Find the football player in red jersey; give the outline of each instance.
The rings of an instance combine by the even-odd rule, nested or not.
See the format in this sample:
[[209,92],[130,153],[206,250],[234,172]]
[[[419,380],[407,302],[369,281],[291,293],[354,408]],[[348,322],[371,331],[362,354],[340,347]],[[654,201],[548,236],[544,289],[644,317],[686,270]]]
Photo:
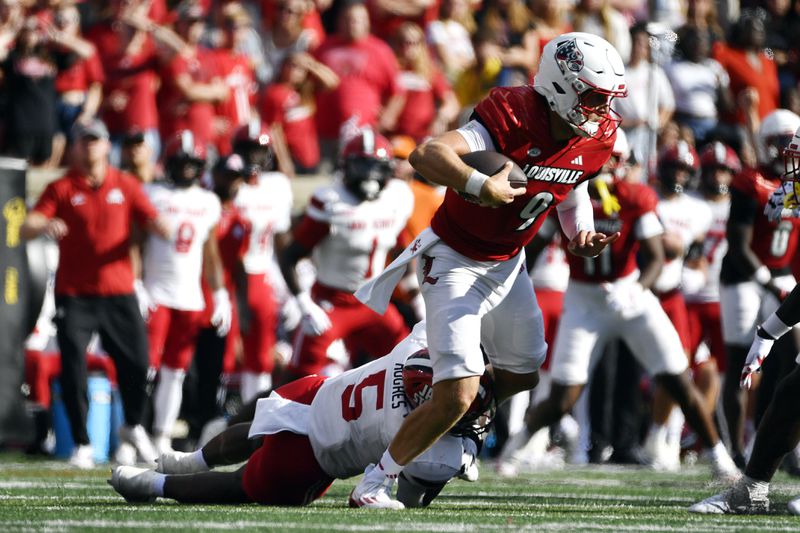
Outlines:
[[[723,335],[728,360],[722,393],[725,415],[730,435],[733,456],[739,465],[743,465],[744,429],[745,414],[744,393],[737,385],[739,369],[743,366],[756,325],[778,307],[780,298],[793,287],[795,282],[790,270],[791,261],[797,249],[800,219],[788,219],[771,222],[762,211],[774,190],[778,187],[783,169],[781,150],[786,147],[800,123],[800,117],[787,110],[777,110],[765,117],[758,132],[758,141],[766,158],[758,169],[748,168],[734,177],[731,187],[731,205],[727,231],[728,252],[723,259],[720,274],[720,297]],[[768,401],[758,403],[765,406]]]
[[[448,187],[444,202],[432,219],[431,228],[424,230],[382,275],[359,289],[358,297],[377,310],[385,310],[391,291],[412,258],[418,257],[418,277],[426,308],[428,337],[434,368],[434,389],[432,401],[406,419],[375,470],[365,476],[352,493],[350,502],[363,507],[383,507],[390,500],[393,480],[412,459],[423,452],[455,423],[475,397],[484,363],[480,343],[496,369],[496,392],[501,401],[520,391],[533,388],[538,382],[538,371],[546,352],[542,319],[529,278],[525,274],[525,253],[520,253],[540,227],[551,208],[556,207],[572,253],[589,257],[598,255],[619,236],[595,233],[586,181],[598,173],[611,154],[619,120],[610,107],[611,99],[626,96],[624,67],[617,51],[604,39],[584,33],[568,33],[554,39],[544,48],[534,85],[495,89],[477,105],[470,122],[460,129],[446,133],[418,147],[408,160],[428,180]],[[489,177],[466,165],[458,156],[480,150],[498,151],[519,164],[529,178],[526,188],[513,189],[508,182],[511,164]],[[477,202],[466,201],[459,192],[477,197]]]
[[[800,442],[800,416],[797,399],[800,394],[800,367],[794,366],[789,374],[782,379],[759,425],[751,455],[745,469],[745,474],[729,489],[695,504],[688,508],[690,512],[706,514],[757,514],[770,512],[769,484],[786,454],[797,447]],[[800,290],[797,285],[772,315],[758,325],[738,382],[742,388],[749,389],[752,383],[753,374],[759,372],[762,364],[770,353],[776,340],[786,335],[800,320]],[[770,220],[797,219],[799,214],[796,189],[800,180],[800,127],[783,151],[785,167],[784,184],[772,196],[764,212]],[[787,503],[790,514],[800,515],[800,496]],[[787,193],[795,197],[784,200]]]
[[[549,398],[535,406],[526,416],[527,431],[520,432],[505,448],[502,459],[510,463],[500,468],[507,476],[513,472],[514,453],[525,445],[530,435],[553,423],[572,408],[588,380],[592,367],[596,364],[609,340],[621,339],[656,381],[681,407],[687,419],[709,451],[714,477],[733,478],[739,473],[719,438],[711,418],[687,373],[688,363],[677,331],[651,289],[662,271],[665,255],[662,242],[663,227],[656,214],[657,198],[654,190],[645,185],[616,180],[607,183],[602,177],[590,182],[589,191],[593,203],[595,227],[607,234],[620,233],[620,237],[597,257],[591,258],[569,254],[570,280],[564,299],[564,309],[555,343],[550,370],[553,382]],[[656,427],[652,432],[665,431],[666,427]],[[641,259],[637,267],[637,251]]]

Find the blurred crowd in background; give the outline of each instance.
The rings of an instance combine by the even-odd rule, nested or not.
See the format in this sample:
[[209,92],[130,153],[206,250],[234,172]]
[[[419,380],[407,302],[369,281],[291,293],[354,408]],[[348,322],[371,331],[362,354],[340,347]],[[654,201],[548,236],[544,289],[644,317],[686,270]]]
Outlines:
[[[168,0],[0,0],[0,154],[27,159],[33,167],[66,168],[74,152],[76,126],[99,118],[105,123],[111,145],[110,161],[146,183],[164,178],[163,146],[187,130],[202,148],[208,168],[222,175],[235,169],[230,157],[238,140],[258,140],[262,127],[268,132],[271,170],[301,181],[307,174],[333,178],[341,163],[341,141],[366,128],[386,136],[392,143],[395,176],[408,183],[415,199],[406,233],[413,236],[426,226],[444,194],[415,174],[405,160],[417,144],[467,121],[474,105],[494,87],[532,83],[543,46],[557,35],[574,30],[598,34],[616,46],[625,62],[629,97],[613,101],[629,144],[623,178],[657,185],[661,153],[695,154],[685,165],[694,177],[683,184],[686,191],[700,187],[700,152],[720,141],[739,161],[718,164],[731,172],[772,162],[759,135],[763,119],[778,109],[800,112],[800,0],[739,1],[735,0],[282,0],[172,2]],[[191,419],[188,447],[198,440],[204,425],[227,409],[216,389],[235,389],[247,345],[236,339],[228,344],[236,359],[212,367],[212,385],[184,394],[184,418]],[[263,272],[277,297],[282,320],[274,320],[266,367],[277,376],[292,354],[292,332],[304,310],[288,310],[291,298],[276,264]],[[606,461],[610,455],[609,414],[600,412],[593,443],[584,441],[581,460]],[[27,369],[32,401],[44,413],[50,406],[49,383],[58,371],[43,371],[34,364]],[[422,317],[412,295],[398,295],[398,307],[408,327]],[[497,427],[495,447],[523,424],[519,407]],[[637,405],[644,411],[652,392],[640,372],[634,376]],[[121,380],[102,353],[92,367]],[[299,270],[310,286],[320,258]],[[31,450],[41,451],[48,431],[45,421]],[[575,431],[553,428],[553,443]],[[568,268],[562,257],[558,267],[568,278]],[[639,462],[636,455],[626,455],[623,462]],[[714,406],[718,389],[712,387],[710,402]],[[243,297],[231,285],[231,298]],[[228,337],[240,337],[235,324]],[[207,177],[208,189],[218,182]]]

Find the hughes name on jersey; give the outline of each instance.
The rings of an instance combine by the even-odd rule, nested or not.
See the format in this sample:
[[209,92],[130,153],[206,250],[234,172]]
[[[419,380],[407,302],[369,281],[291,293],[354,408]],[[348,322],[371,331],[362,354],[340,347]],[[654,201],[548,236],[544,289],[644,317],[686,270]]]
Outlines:
[[432,220],[431,227],[444,242],[460,253],[475,260],[486,261],[506,260],[515,255],[536,233],[550,209],[557,205],[579,184],[596,175],[609,158],[615,139],[614,134],[603,141],[576,136],[564,142],[554,141],[551,134],[551,112],[544,97],[535,92],[532,86],[494,88],[489,95],[476,106],[473,118],[486,128],[494,141],[495,149],[517,163],[528,177],[527,193],[519,196],[511,203],[491,210],[465,200],[454,190],[448,189],[443,203]]

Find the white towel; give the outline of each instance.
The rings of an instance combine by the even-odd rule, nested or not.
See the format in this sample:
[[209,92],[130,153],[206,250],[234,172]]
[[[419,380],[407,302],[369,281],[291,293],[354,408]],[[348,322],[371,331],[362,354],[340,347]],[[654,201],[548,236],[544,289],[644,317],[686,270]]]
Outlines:
[[248,438],[264,435],[275,434],[285,430],[302,435],[309,435],[311,406],[283,398],[273,391],[268,398],[258,399],[255,415],[249,433]]
[[405,267],[411,260],[425,251],[441,239],[428,227],[420,233],[408,247],[377,276],[368,281],[355,292],[356,298],[379,314],[384,314],[388,306],[392,293],[405,272]]

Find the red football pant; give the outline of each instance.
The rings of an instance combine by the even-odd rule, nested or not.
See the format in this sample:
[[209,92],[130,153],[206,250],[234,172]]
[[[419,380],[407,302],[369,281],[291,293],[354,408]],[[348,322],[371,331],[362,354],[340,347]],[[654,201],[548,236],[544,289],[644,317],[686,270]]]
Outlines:
[[244,371],[256,373],[271,373],[274,367],[274,359],[273,350],[276,342],[277,320],[277,306],[273,296],[273,292],[264,274],[247,274],[247,307],[249,311],[249,322],[247,326],[247,331],[242,331],[242,338],[244,354]]
[[716,361],[719,370],[724,371],[726,363],[726,355],[721,326],[721,314],[719,302],[708,302],[704,303],[686,303],[690,338],[690,354],[694,355],[701,342],[705,340],[711,355]]
[[560,291],[534,288],[538,304],[542,312],[544,325],[544,333],[547,344],[547,355],[541,369],[546,370],[548,369],[561,315],[563,308],[564,293]]
[[300,326],[295,335],[293,357],[288,370],[295,376],[303,376],[320,373],[330,362],[327,353],[331,344],[341,338],[352,357],[365,353],[374,359],[389,353],[396,345],[408,335],[409,331],[401,315],[394,306],[390,305],[384,315],[379,315],[356,299],[352,294],[315,284],[312,290],[312,296],[315,302],[328,302],[332,307],[327,313],[332,324],[330,328],[319,336],[307,335]]
[[[61,374],[61,358],[59,353],[28,350],[25,354],[25,381],[29,387],[29,397],[32,402],[44,408],[49,408],[52,402],[50,385],[52,380]],[[115,365],[108,355],[86,354],[87,367],[90,372],[97,371],[103,371],[112,384],[116,384],[117,380]]]
[[684,298],[681,292],[677,289],[658,295],[661,305],[670,320],[674,326],[678,334],[685,351],[690,353],[690,335],[688,315]]
[[[321,467],[315,457],[308,436],[285,431],[279,433],[264,436],[261,447],[250,457],[246,464],[242,480],[242,488],[251,500],[264,505],[306,505],[319,498],[325,493],[334,481]],[[304,404],[309,405],[326,378],[319,376],[308,376],[278,388],[276,392],[283,398]]]
[[150,367],[158,369],[163,364],[172,369],[187,370],[193,358],[203,313],[202,311],[188,311],[178,310],[162,306],[158,306],[150,315],[147,322],[147,327],[150,356]]

